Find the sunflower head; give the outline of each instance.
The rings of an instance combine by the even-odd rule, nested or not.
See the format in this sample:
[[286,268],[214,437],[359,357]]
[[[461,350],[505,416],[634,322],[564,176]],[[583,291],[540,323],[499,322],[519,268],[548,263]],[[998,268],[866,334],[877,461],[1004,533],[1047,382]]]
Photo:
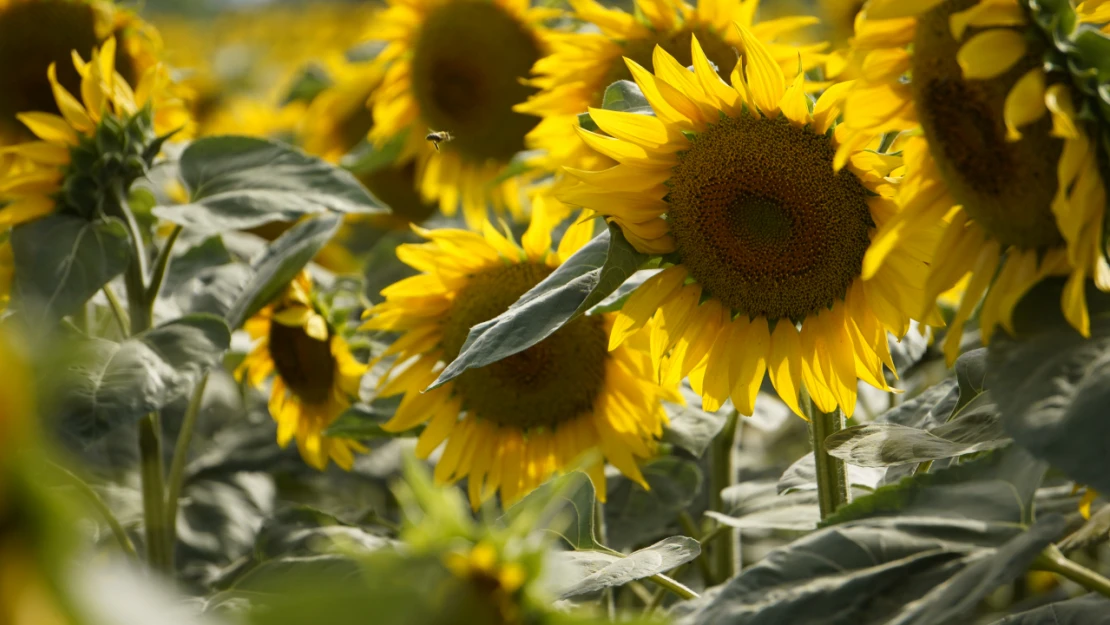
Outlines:
[[[550,250],[552,225],[537,213],[520,246],[487,223],[482,234],[450,229],[420,232],[429,242],[400,246],[398,257],[421,273],[382,290],[385,301],[369,311],[365,328],[398,332],[402,336],[384,353],[397,359],[379,392],[383,395],[405,394],[394,418],[383,427],[399,432],[427,422],[417,444],[417,454],[424,457],[447,441],[434,475],[440,483],[466,478],[473,507],[499,491],[506,506],[519,499],[550,477],[575,463],[579,455],[594,449],[629,477],[646,485],[636,462],[654,454],[654,443],[666,418],[659,400],[679,398],[655,382],[645,353],[638,342],[610,351],[606,342],[613,315],[599,314],[579,317],[531,348],[496,363],[468,371],[443,386],[423,393],[446,363],[456,358],[471,327],[501,314],[524,293],[534,287],[592,236],[593,220],[583,220],[570,227],[555,251]],[[590,466],[589,472],[601,499],[606,495],[603,467],[600,461]]]
[[354,452],[367,452],[364,446],[349,439],[326,436],[325,431],[358,397],[359,386],[366,367],[355,359],[343,338],[327,320],[312,294],[312,280],[306,272],[302,272],[286,289],[279,298],[247,321],[244,327],[256,344],[237,372],[256,387],[261,387],[269,377],[273,376],[269,410],[278,425],[278,443],[284,447],[295,438],[302,457],[309,465],[323,471],[331,460],[348,471],[353,467]]
[[1110,289],[1110,269],[1102,249],[1106,194],[1099,142],[1091,139],[1098,127],[1083,110],[1094,111],[1087,79],[1070,75],[1068,69],[1084,66],[1071,57],[1082,47],[1068,43],[1073,36],[1098,32],[1076,24],[1100,20],[1096,4],[1045,3],[1034,11],[1018,0],[960,0],[913,2],[872,1],[858,20],[854,45],[862,60],[861,77],[845,102],[846,145],[857,145],[876,132],[910,131],[901,143],[906,157],[905,181],[895,201],[904,208],[900,218],[881,230],[865,262],[865,275],[886,262],[886,253],[901,244],[902,235],[923,223],[941,222],[946,225],[926,282],[925,299],[931,301],[964,278],[968,282],[944,347],[950,362],[957,358],[963,326],[981,302],[980,321],[983,343],[987,343],[998,325],[1012,331],[1013,306],[1032,286],[1050,274],[1070,276],[1060,304],[1072,325],[1085,335],[1090,329],[1083,285],[1092,277],[1101,289]]
[[[502,175],[525,146],[525,136],[537,125],[538,119],[513,111],[536,90],[525,83],[533,64],[546,52],[548,34],[542,22],[556,13],[514,0],[420,0],[414,3],[394,0],[373,24],[369,37],[387,42],[379,58],[390,65],[374,99],[372,140],[381,145],[405,133],[407,143],[403,157],[417,158],[416,186],[425,200],[437,202],[444,213],[453,216],[461,205],[470,226],[478,228],[490,209],[522,216],[519,178]],[[424,138],[432,131],[448,133],[451,139],[434,145]]]
[[116,53],[115,39],[108,39],[102,48],[93,51],[91,60],[87,62],[74,52],[71,63],[81,78],[79,100],[59,81],[57,66],[51,65],[46,72],[60,115],[41,111],[19,113],[17,117],[38,139],[0,149],[0,189],[0,202],[8,205],[0,209],[0,226],[8,226],[32,220],[55,210],[71,212],[87,217],[114,209],[110,204],[137,179],[146,174],[169,134],[161,134],[155,107],[164,102],[173,108],[175,99],[164,99],[166,81],[163,67],[157,66],[146,73],[135,91],[114,68]]
[[60,109],[55,101],[52,83],[47,80],[47,70],[52,64],[58,67],[55,80],[70,92],[77,92],[83,79],[70,61],[71,50],[85,56],[114,36],[120,43],[120,54],[115,67],[126,82],[132,86],[155,63],[160,43],[156,32],[131,12],[104,0],[0,0],[0,145],[30,139],[28,129],[18,121],[17,114],[28,111],[59,113]]
[[688,376],[707,410],[716,410],[728,397],[743,414],[750,414],[765,373],[789,406],[801,415],[798,398],[803,385],[822,412],[840,407],[850,415],[856,403],[857,378],[887,389],[883,367],[894,369],[886,342],[887,331],[902,336],[917,309],[933,229],[919,229],[915,243],[897,251],[899,269],[864,279],[861,269],[876,227],[895,217],[891,173],[901,165],[899,157],[870,150],[853,150],[847,167],[836,172],[832,166],[842,133],[835,125],[846,84],[834,85],[812,104],[800,75],[789,81],[768,48],[741,24],[736,26],[746,54],[731,72],[731,85],[722,80],[695,36],[691,45],[692,71],[658,46],[654,53],[654,74],[629,59],[629,69],[653,109],[653,116],[590,108],[590,115],[605,135],[579,129],[583,141],[618,164],[604,171],[567,170],[569,175],[556,193],[564,202],[592,209],[616,223],[639,251],[661,256],[665,269],[635,290],[616,319],[608,346],[617,347],[650,321],[652,363],[668,380]]
[[636,15],[604,7],[593,0],[573,0],[574,16],[601,31],[561,34],[552,39],[552,53],[536,63],[531,84],[543,89],[515,110],[544,118],[528,138],[529,147],[547,151],[549,165],[596,169],[612,165],[612,161],[585,146],[574,132],[578,114],[590,107],[600,107],[605,89],[616,80],[633,80],[624,58],[643,66],[650,65],[657,46],[686,68],[693,63],[691,41],[696,38],[704,56],[723,78],[727,78],[736,66],[745,45],[732,24],[739,22],[763,42],[777,63],[792,77],[799,67],[810,69],[824,62],[823,43],[799,46],[792,43],[800,30],[818,22],[817,18],[795,17],[758,21],[759,0],[733,1],[705,0],[692,6],[682,0],[636,1]]

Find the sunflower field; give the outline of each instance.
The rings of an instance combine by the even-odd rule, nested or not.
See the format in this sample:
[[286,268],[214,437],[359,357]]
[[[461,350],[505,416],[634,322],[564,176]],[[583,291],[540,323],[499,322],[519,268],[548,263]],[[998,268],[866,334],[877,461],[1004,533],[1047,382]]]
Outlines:
[[0,625],[1110,625],[1110,0],[0,0]]

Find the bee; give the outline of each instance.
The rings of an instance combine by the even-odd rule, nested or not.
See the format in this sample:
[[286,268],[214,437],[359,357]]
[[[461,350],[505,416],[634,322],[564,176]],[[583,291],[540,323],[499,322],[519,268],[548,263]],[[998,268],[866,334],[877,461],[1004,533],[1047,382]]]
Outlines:
[[432,142],[438,152],[439,151],[441,142],[447,142],[453,140],[453,135],[447,131],[431,131],[425,136],[426,140]]

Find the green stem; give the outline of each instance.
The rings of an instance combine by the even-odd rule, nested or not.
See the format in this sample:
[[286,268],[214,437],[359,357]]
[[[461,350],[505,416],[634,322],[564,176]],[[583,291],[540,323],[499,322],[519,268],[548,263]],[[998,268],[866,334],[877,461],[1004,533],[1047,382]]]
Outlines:
[[144,241],[136,220],[130,208],[125,190],[121,188],[116,189],[116,196],[119,212],[127,228],[132,249],[132,258],[124,274],[131,324],[131,334],[137,334],[150,328],[152,321],[146,295],[147,260]]
[[683,528],[686,533],[699,542],[701,546],[701,552],[697,559],[700,572],[707,586],[711,584],[713,579],[712,574],[712,567],[708,555],[707,541],[705,539],[707,535],[701,533],[694,520],[688,512],[684,510],[679,513],[678,519]]
[[[663,586],[659,586],[646,606],[643,614],[649,614],[660,608],[667,594],[667,588]],[[684,564],[675,568],[672,572],[670,579],[678,578],[688,565]]]
[[839,407],[830,413],[823,413],[815,406],[807,393],[803,392],[800,398],[800,406],[808,418],[815,465],[820,515],[822,519],[829,517],[842,505],[848,502],[848,485],[846,465],[840,460],[828,454],[824,441],[832,434],[844,428],[844,416]]
[[152,271],[149,285],[146,292],[146,298],[149,306],[153,309],[153,305],[158,296],[164,281],[170,261],[172,250],[182,230],[181,225],[176,225],[167,238],[156,260]]
[[119,521],[95,490],[79,476],[58,464],[51,462],[54,467],[65,477],[69,480],[74,487],[85,496],[105,521],[122,549],[132,559],[138,558],[134,545]]
[[185,468],[189,448],[202,403],[209,376],[207,372],[197,384],[185,413],[176,442],[170,470],[166,485],[165,515],[166,531],[165,542],[166,556],[169,562],[168,566],[172,571],[176,542],[176,524],[180,495],[183,484]]
[[[732,461],[733,449],[735,445],[739,413],[734,409],[728,415],[724,426],[712,443],[711,458],[711,489],[710,509],[724,514],[728,514],[723,501],[723,491],[733,484],[735,477],[735,469]],[[736,550],[735,530],[728,528],[724,540],[718,540],[714,549],[714,559],[716,563],[716,582],[721,583],[731,578],[736,572]]]
[[139,421],[139,444],[140,450],[145,533],[148,564],[157,571],[168,572],[168,562],[165,551],[165,495],[161,443],[160,425],[157,413],[150,413]]
[[[595,541],[601,545],[607,544],[607,529],[605,521],[604,505],[600,500],[595,498],[592,513],[593,516],[594,534]],[[614,620],[616,615],[615,593],[611,587],[604,589],[602,596],[602,602],[605,608],[610,621]]]
[[1091,591],[1097,592],[1110,598],[1110,580],[1095,572],[1065,557],[1055,545],[1050,545],[1045,551],[1040,554],[1034,562],[1033,568],[1055,573],[1070,580]]
[[130,320],[128,315],[114,291],[109,284],[105,284],[102,288],[104,293],[122,336],[127,337],[129,333]]

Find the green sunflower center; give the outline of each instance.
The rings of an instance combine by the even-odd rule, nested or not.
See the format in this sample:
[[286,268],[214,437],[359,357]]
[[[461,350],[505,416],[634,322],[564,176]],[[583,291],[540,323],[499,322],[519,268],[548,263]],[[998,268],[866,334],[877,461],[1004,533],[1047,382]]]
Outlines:
[[[58,112],[46,71],[51,63],[56,63],[59,82],[75,95],[80,94],[80,78],[71,61],[71,50],[76,50],[87,60],[94,48],[102,43],[96,32],[97,17],[95,8],[88,3],[68,0],[37,0],[29,2],[19,2],[0,8],[0,136],[29,137],[15,117],[17,113],[31,111]],[[133,85],[134,71],[128,55],[120,53],[117,60],[117,70]]]
[[271,323],[269,338],[269,350],[277,372],[290,390],[304,403],[317,405],[326,403],[331,396],[335,373],[335,361],[328,341],[319,341],[309,336],[302,327],[291,327],[275,322]]
[[[1050,208],[1057,186],[1056,168],[1063,142],[1050,136],[1051,120],[1049,115],[1022,129],[1024,138],[1016,142],[1007,142],[1003,113],[1006,96],[1019,78],[1030,70],[1042,66],[1042,45],[1027,41],[1027,54],[1007,72],[991,80],[965,80],[956,59],[960,44],[950,35],[949,16],[976,4],[976,0],[950,0],[919,18],[913,47],[912,82],[914,102],[931,151],[943,179],[955,199],[972,218],[1001,243],[1027,249],[1059,245],[1063,242]],[[970,29],[964,40],[976,33]]]
[[669,34],[661,34],[655,37],[629,41],[624,44],[622,54],[615,59],[596,97],[596,105],[600,105],[605,86],[619,80],[632,80],[632,75],[622,57],[626,57],[646,68],[651,68],[654,49],[658,45],[675,58],[681,65],[688,67],[692,65],[691,38],[696,37],[707,57],[718,69],[719,75],[727,81],[739,58],[737,50],[713,30],[704,26],[694,26]]
[[667,217],[681,261],[700,285],[735,311],[771,319],[787,318],[797,322],[842,298],[861,271],[862,260],[870,242],[869,231],[874,227],[867,201],[870,194],[856,176],[847,170],[833,171],[834,148],[828,137],[792,125],[786,118],[756,120],[746,115],[723,120],[695,137],[670,178]]
[[536,90],[521,83],[540,56],[539,46],[531,29],[494,2],[479,0],[460,0],[443,4],[428,15],[417,36],[412,58],[412,88],[423,118],[431,130],[451,132],[453,140],[441,145],[441,149],[455,150],[468,160],[479,162],[491,160],[507,162],[524,147],[524,137],[539,122],[538,118],[513,112],[512,107],[525,101]]
[[[533,427],[551,427],[591,411],[605,384],[605,367],[608,356],[607,335],[600,316],[583,316],[571,322],[543,341],[524,351],[484,367],[466,371],[454,381],[456,392],[463,398],[463,407],[500,425],[524,430]],[[501,314],[522,295],[551,273],[552,269],[540,263],[522,263],[495,267],[474,275],[458,294],[454,307],[444,325],[443,343],[446,360],[457,356],[471,327]]]

